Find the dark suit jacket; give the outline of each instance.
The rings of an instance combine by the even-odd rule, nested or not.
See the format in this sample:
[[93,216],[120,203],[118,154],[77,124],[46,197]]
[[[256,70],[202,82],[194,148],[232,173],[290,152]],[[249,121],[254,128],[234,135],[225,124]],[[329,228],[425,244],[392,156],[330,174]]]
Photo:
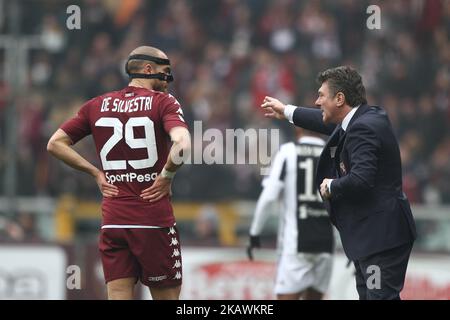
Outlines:
[[382,108],[374,106],[361,105],[352,118],[344,135],[339,138],[338,133],[342,126],[332,124],[326,125],[322,122],[322,110],[307,108],[297,108],[294,113],[293,120],[294,124],[304,128],[331,136],[323,150],[318,164],[316,176],[318,186],[326,178],[334,178],[331,187],[331,199],[325,201],[332,222],[337,228],[340,234],[344,250],[349,259],[354,260],[368,256],[409,242],[413,242],[416,237],[415,225],[408,199],[402,191],[402,173],[399,146],[386,112]]

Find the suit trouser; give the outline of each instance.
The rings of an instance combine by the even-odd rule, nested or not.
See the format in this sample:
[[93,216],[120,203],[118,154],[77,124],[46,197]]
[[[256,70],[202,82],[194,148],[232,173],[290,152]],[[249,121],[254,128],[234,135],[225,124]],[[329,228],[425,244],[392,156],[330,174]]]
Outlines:
[[400,293],[403,288],[409,258],[413,243],[403,245],[374,254],[354,261],[356,271],[355,275],[358,294],[360,300],[400,300]]

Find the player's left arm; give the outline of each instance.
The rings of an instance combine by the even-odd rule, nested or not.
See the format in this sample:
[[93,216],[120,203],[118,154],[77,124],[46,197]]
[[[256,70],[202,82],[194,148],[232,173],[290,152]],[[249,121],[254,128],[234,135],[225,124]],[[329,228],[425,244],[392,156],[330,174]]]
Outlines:
[[104,197],[110,197],[118,195],[118,187],[108,183],[102,171],[97,168],[84,158],[71,147],[72,141],[70,137],[62,129],[58,129],[48,141],[47,150],[52,155],[73,168],[87,173],[94,177]]
[[165,165],[161,173],[154,182],[151,187],[143,190],[141,194],[142,198],[150,202],[154,202],[159,200],[165,196],[171,194],[171,184],[174,176],[179,167],[181,167],[190,154],[191,148],[191,139],[189,131],[186,127],[177,126],[170,129],[169,134],[173,143]]

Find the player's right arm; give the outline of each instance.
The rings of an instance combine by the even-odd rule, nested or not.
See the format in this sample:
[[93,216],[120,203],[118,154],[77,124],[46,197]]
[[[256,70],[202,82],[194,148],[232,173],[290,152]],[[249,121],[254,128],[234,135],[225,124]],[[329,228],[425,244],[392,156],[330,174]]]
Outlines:
[[175,127],[170,130],[169,134],[171,138],[173,144],[170,151],[167,161],[164,167],[164,169],[170,172],[175,172],[185,161],[189,157],[191,149],[191,139],[190,134],[187,128],[183,127]]
[[171,195],[171,185],[173,177],[178,169],[190,155],[191,147],[191,141],[190,134],[187,128],[179,126],[171,128],[169,134],[173,143],[165,165],[161,173],[152,185],[152,186],[142,191],[141,196],[145,200],[151,202],[155,202],[167,195]]
[[171,196],[171,183],[176,171],[185,161],[190,156],[191,142],[190,135],[185,122],[180,104],[171,94],[161,96],[160,104],[161,116],[161,120],[163,123],[164,131],[169,135],[172,142],[173,143],[163,169],[153,184],[149,188],[142,190],[141,195],[140,195],[142,199],[150,202],[155,202],[170,194]]

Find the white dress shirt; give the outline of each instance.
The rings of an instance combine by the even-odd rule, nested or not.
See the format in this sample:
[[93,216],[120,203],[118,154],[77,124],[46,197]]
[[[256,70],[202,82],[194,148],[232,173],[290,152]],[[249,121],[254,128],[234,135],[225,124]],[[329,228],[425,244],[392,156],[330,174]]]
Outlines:
[[[345,132],[352,118],[360,106],[359,104],[357,107],[352,108],[350,112],[345,116],[341,124],[341,127],[344,131]],[[293,105],[286,105],[284,110],[284,114],[288,121],[292,123],[293,123],[293,116],[294,112],[297,107]],[[328,190],[331,195],[331,183],[334,179],[330,179],[327,184]]]
[[[359,107],[359,104],[357,107],[353,108],[352,109],[344,118],[341,124],[341,127],[344,131],[345,132],[352,118],[356,112]],[[331,184],[333,180],[332,178],[330,181],[329,179],[327,183],[328,191],[331,195]]]

